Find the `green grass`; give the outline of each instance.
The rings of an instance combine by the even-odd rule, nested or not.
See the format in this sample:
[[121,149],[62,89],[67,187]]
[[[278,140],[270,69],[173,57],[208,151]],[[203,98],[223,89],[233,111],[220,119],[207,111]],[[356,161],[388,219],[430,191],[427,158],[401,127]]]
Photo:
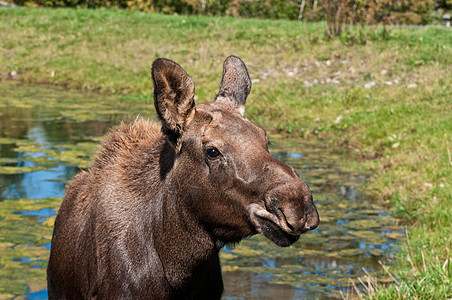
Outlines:
[[158,57],[167,57],[180,63],[195,80],[198,103],[212,100],[218,88],[224,58],[232,54],[239,56],[246,62],[254,83],[247,107],[247,117],[263,127],[302,136],[308,139],[319,139],[338,151],[355,153],[356,160],[347,162],[355,167],[371,171],[372,175],[366,188],[390,208],[407,227],[409,237],[401,248],[395,264],[388,270],[399,282],[388,286],[379,283],[375,291],[369,290],[368,298],[412,298],[427,299],[452,297],[451,243],[452,239],[452,138],[452,34],[450,30],[436,28],[414,29],[391,29],[386,40],[381,38],[381,28],[366,28],[357,43],[351,44],[350,37],[358,37],[357,29],[351,29],[349,34],[335,40],[328,40],[324,34],[324,23],[310,24],[295,22],[245,19],[174,16],[113,10],[31,9],[0,9],[0,75],[2,80],[12,79],[23,82],[51,84],[148,101],[152,100],[150,70],[151,62]]

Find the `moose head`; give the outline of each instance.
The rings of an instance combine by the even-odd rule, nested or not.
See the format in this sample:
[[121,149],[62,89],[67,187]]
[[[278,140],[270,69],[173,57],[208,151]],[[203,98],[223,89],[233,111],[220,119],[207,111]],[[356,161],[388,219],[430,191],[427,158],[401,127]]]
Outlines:
[[195,106],[194,101],[195,88],[192,80],[178,64],[165,59],[159,59],[154,62],[152,72],[155,90],[154,94],[156,110],[162,123],[162,131],[176,152],[174,171],[176,193],[184,196],[186,205],[216,238],[225,242],[233,242],[256,233],[261,233],[277,245],[287,246],[295,242],[301,234],[318,227],[319,217],[309,188],[299,177],[293,168],[272,157],[268,150],[268,139],[265,131],[244,118],[246,100],[251,90],[251,82],[246,66],[238,57],[230,56],[225,61],[220,89],[213,102]]

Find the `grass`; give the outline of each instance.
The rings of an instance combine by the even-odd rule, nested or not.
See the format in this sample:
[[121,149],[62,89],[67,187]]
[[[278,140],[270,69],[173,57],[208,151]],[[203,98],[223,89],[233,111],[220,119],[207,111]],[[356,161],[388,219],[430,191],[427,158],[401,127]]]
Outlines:
[[367,280],[368,298],[410,298],[427,299],[452,297],[451,243],[452,239],[452,138],[452,34],[450,30],[438,28],[412,29],[391,29],[386,39],[381,38],[381,28],[365,28],[360,37],[355,27],[340,39],[330,40],[325,37],[323,23],[311,24],[287,21],[177,16],[110,10],[10,8],[0,10],[0,80],[15,80],[30,83],[53,84],[69,88],[135,98],[141,101],[151,101],[150,65],[156,57],[169,57],[181,64],[195,80],[198,102],[210,101],[218,89],[224,58],[232,54],[239,56],[246,62],[253,80],[253,89],[248,101],[247,117],[259,125],[310,139],[320,139],[337,151],[355,153],[356,159],[348,164],[373,172],[366,190],[377,196],[406,224],[408,233],[406,241],[400,250],[395,264],[386,270],[398,281],[390,285],[378,284],[377,279]]

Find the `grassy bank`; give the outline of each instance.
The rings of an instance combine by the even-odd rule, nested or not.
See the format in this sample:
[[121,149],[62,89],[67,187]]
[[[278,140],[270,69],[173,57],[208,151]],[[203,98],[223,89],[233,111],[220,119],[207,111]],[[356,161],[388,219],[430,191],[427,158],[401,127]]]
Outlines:
[[389,286],[378,285],[376,294],[369,290],[371,297],[390,298],[452,298],[452,267],[450,250],[452,238],[452,138],[452,31],[445,29],[392,29],[385,40],[381,38],[381,29],[369,28],[360,34],[354,31],[338,40],[325,39],[323,24],[305,24],[299,22],[175,16],[108,10],[33,9],[9,8],[0,10],[0,80],[14,80],[33,83],[43,83],[151,101],[150,65],[156,57],[167,57],[179,62],[195,80],[198,102],[210,101],[218,89],[223,59],[231,54],[239,55],[248,65],[253,84],[253,90],[248,101],[247,117],[266,128],[283,131],[310,139],[320,139],[336,150],[355,153],[356,160],[350,163],[356,167],[373,171],[367,189],[389,205],[394,214],[402,218],[408,229],[407,240],[401,249],[396,264],[388,270],[397,279],[397,283]]

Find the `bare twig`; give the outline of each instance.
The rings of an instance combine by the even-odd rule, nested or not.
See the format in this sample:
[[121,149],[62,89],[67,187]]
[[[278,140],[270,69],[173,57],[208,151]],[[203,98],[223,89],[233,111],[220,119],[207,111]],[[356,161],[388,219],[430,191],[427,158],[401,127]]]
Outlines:
[[380,260],[379,263],[383,268],[385,272],[389,275],[396,285],[397,290],[400,292],[399,288],[398,288],[400,284],[398,280],[391,274],[386,265],[384,265]]
[[423,266],[424,272],[427,272],[425,259],[423,250],[421,250],[421,254],[423,263]]
[[349,281],[351,281],[352,285],[358,296],[358,297],[362,299],[363,297],[361,293],[355,284],[350,278]]
[[449,164],[452,168],[452,163],[451,152],[449,146],[447,134],[445,134],[446,148],[447,146],[448,158]]

